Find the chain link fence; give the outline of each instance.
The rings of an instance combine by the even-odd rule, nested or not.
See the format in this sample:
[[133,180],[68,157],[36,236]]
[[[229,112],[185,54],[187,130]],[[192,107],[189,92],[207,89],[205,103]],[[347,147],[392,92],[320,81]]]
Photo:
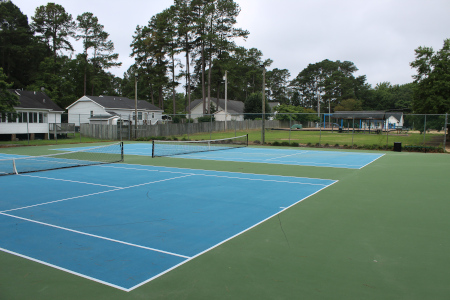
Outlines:
[[409,148],[438,149],[444,150],[448,140],[448,115],[426,115],[378,112],[347,112],[347,114],[293,114],[281,113],[263,114],[228,114],[226,122],[224,114],[206,115],[183,114],[173,115],[165,115],[159,120],[144,120],[139,117],[136,123],[133,115],[114,115],[100,116],[64,114],[54,120],[50,117],[41,120],[32,118],[6,117],[0,119],[0,135],[3,142],[27,141],[30,145],[35,140],[51,140],[55,143],[62,139],[73,142],[102,141],[121,141],[159,139],[209,139],[229,137],[248,133],[250,143],[257,144],[325,147],[376,149],[392,149],[396,143],[400,143],[405,151]]

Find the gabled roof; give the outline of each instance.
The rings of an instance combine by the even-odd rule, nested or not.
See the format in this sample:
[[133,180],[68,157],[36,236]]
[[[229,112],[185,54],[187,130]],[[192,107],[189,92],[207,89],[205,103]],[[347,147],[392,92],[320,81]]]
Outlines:
[[[68,106],[67,109],[71,107],[75,104],[81,100],[85,100],[88,99],[98,104],[106,109],[123,109],[130,110],[135,109],[135,99],[130,99],[126,97],[114,96],[84,96],[75,102]],[[137,100],[137,109],[144,110],[163,111],[163,110],[152,104],[144,100]]]
[[16,90],[7,90],[14,94],[18,95],[19,99],[18,100],[20,104],[14,107],[16,108],[31,109],[44,109],[52,111],[62,112],[65,111],[52,101],[50,97],[43,92],[28,91]]
[[[234,100],[227,100],[227,112],[230,113],[236,113],[240,114],[244,113],[244,103],[240,101]],[[219,103],[217,103],[217,98],[211,98],[211,101],[215,103],[217,107],[217,110],[225,110],[225,99],[219,99]],[[197,106],[202,104],[203,100],[201,99],[197,99],[193,101],[192,101],[190,106],[191,110]]]
[[331,115],[333,118],[342,119],[363,119],[361,120],[367,119],[382,120],[387,119],[392,116],[396,118],[396,119],[400,121],[404,113],[400,112],[396,112],[376,111],[337,111]]
[[385,119],[386,113],[385,111],[337,111],[331,115],[333,118],[342,119],[368,119],[381,120]]
[[401,112],[386,112],[386,116],[387,118],[391,117],[391,116],[395,118],[396,120],[401,121],[401,119],[403,115],[403,113]]

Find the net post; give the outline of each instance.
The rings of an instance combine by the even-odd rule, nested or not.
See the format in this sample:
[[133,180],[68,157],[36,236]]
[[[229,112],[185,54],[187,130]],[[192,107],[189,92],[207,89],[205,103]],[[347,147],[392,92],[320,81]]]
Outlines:
[[248,146],[248,134],[246,134],[246,146]]
[[155,156],[155,142],[156,141],[152,140],[152,158],[156,157]]
[[16,166],[15,159],[11,160],[13,161],[13,170],[16,175],[18,175],[17,169]]
[[124,147],[123,142],[120,143],[121,153],[121,160],[123,163],[124,159]]

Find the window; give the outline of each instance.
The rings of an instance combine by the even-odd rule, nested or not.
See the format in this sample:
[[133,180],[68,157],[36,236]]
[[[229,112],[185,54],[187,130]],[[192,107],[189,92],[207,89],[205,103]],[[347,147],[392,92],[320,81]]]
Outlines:
[[152,119],[156,118],[155,117],[155,113],[152,113]]
[[24,123],[28,123],[28,112],[22,112],[22,122]]
[[93,117],[94,114],[93,111],[90,111],[90,117]]
[[44,119],[43,121],[43,113],[39,113],[39,123],[43,123]]
[[138,112],[138,120],[142,120],[142,112]]
[[34,112],[29,114],[32,114],[32,120],[31,118],[30,123],[38,123],[38,113],[36,112]]
[[15,113],[8,113],[7,118],[8,116],[8,122],[11,123],[15,123],[17,122],[16,115]]

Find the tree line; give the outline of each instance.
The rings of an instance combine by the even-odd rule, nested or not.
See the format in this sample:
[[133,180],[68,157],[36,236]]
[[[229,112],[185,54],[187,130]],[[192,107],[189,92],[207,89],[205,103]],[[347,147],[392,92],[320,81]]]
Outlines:
[[[263,59],[263,53],[260,49],[237,46],[236,39],[247,39],[250,32],[236,26],[240,8],[234,0],[174,0],[173,5],[150,18],[147,24],[136,26],[130,48],[130,55],[136,60],[120,78],[109,72],[112,67],[121,65],[118,54],[114,52],[114,44],[101,22],[92,12],[86,12],[74,18],[61,5],[50,3],[37,7],[30,21],[12,1],[0,0],[0,66],[5,86],[30,90],[43,90],[61,107],[65,108],[83,95],[114,95],[134,98],[136,80],[139,99],[144,99],[163,109],[167,113],[190,113],[190,103],[195,99],[203,99],[203,112],[207,114],[212,112],[211,98],[224,98],[225,90],[224,75],[227,70],[227,98],[249,103],[246,111],[257,112],[249,106],[259,101],[263,87],[263,67],[265,71],[265,99],[288,106],[297,107],[294,111],[377,110],[393,110],[422,113],[447,113],[450,107],[448,84],[450,75],[449,60],[449,40],[444,41],[443,49],[435,53],[432,48],[420,47],[416,51],[416,60],[410,66],[418,70],[411,83],[400,85],[382,82],[373,87],[367,83],[366,76],[354,76],[358,69],[352,61],[326,60],[310,64],[291,80],[291,73],[286,69],[271,68],[273,59]],[[82,41],[83,48],[81,53],[75,53],[73,41]]]

